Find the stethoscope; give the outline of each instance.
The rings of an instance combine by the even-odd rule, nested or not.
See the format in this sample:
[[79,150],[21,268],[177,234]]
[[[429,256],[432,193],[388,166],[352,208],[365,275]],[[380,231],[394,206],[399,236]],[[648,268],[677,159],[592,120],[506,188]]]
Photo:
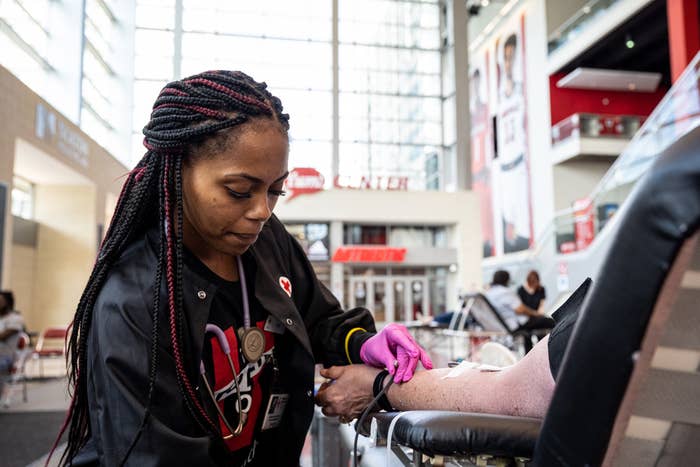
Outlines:
[[[205,326],[205,335],[209,333],[213,334],[216,338],[222,350],[226,357],[233,376],[233,380],[236,390],[239,415],[238,424],[234,430],[217,402],[216,397],[207,379],[204,362],[200,360],[200,372],[208,393],[219,415],[229,432],[229,435],[222,435],[224,440],[230,439],[241,434],[244,426],[247,420],[247,413],[243,411],[242,399],[238,381],[238,374],[235,369],[231,356],[230,346],[225,334],[220,327],[210,323]],[[243,264],[239,255],[237,261],[239,276],[242,291],[244,318],[244,328],[241,341],[245,344],[251,340],[245,338],[254,334],[254,338],[259,340],[262,335],[262,345],[258,357],[254,359],[256,362],[264,349],[264,334],[256,327],[251,329],[250,322],[250,312],[247,288]],[[250,350],[244,348],[244,357],[250,361]],[[255,350],[253,353],[253,357],[258,354],[257,348],[261,345],[256,340]]]

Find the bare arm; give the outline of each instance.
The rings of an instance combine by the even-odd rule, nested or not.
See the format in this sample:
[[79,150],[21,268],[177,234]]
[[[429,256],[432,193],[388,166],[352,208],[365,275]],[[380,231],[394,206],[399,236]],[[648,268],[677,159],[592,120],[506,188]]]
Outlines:
[[[486,372],[476,369],[468,369],[453,377],[446,377],[452,370],[444,369],[417,372],[409,382],[389,387],[388,398],[392,406],[399,410],[448,410],[539,417],[543,416],[549,404],[554,387],[554,383],[550,370],[546,337],[518,363],[499,372]],[[356,418],[372,399],[372,384],[378,370],[361,365],[343,366],[321,371],[324,376],[332,378],[333,382],[322,387],[317,396],[317,403],[323,407],[323,412],[328,416],[341,415],[348,418]]]

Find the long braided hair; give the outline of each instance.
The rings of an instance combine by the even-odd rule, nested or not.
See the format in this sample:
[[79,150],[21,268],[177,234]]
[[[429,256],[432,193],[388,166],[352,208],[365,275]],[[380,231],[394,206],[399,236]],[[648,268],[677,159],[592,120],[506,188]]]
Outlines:
[[219,147],[226,143],[231,131],[224,131],[251,121],[267,119],[277,122],[285,133],[289,130],[289,116],[283,113],[281,101],[267,90],[265,83],[258,83],[242,72],[210,71],[167,84],[160,93],[153,107],[150,121],[144,129],[146,153],[127,177],[118,200],[112,220],[99,250],[96,262],[77,307],[68,344],[69,385],[72,389],[72,397],[67,416],[51,453],[66,429],[68,433],[67,447],[61,459],[62,465],[69,464],[90,437],[87,389],[87,341],[95,302],[112,266],[130,242],[144,233],[157,213],[160,238],[153,299],[148,395],[142,422],[121,462],[125,462],[138,440],[149,418],[158,367],[157,355],[160,300],[160,285],[165,278],[167,293],[167,322],[176,369],[178,385],[190,414],[206,431],[217,433],[217,425],[203,408],[185,368],[182,353],[183,315],[182,271],[183,267],[182,200],[182,164],[205,144],[212,142]]

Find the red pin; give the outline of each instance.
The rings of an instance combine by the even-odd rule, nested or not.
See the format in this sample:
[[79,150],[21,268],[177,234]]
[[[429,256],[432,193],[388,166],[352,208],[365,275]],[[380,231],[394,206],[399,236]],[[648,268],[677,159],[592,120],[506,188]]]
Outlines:
[[288,278],[284,276],[280,276],[279,280],[279,284],[280,286],[291,299],[292,291],[292,286],[291,282]]

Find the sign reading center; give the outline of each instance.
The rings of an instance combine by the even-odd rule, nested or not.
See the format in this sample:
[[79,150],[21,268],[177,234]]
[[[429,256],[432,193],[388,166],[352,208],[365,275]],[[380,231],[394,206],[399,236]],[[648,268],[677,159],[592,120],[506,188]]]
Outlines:
[[368,246],[355,246],[351,247],[339,247],[335,252],[332,259],[333,262],[346,263],[388,263],[386,262],[400,263],[404,261],[407,250],[406,248],[374,247]]

